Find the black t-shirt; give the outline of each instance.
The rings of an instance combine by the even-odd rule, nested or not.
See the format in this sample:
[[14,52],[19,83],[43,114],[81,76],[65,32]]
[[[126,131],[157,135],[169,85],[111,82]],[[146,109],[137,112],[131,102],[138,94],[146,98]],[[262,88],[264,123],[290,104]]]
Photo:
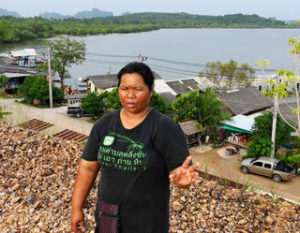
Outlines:
[[[125,129],[120,118],[120,109],[106,115],[98,120],[93,127],[90,134],[82,156],[83,159],[90,161],[99,161],[101,168],[101,177],[98,188],[98,203],[100,198],[108,203],[115,204],[119,204],[122,199],[127,186],[137,172],[141,170],[143,171],[128,193],[120,205],[121,233],[167,233],[169,227],[168,223],[169,207],[169,172],[182,164],[189,154],[184,135],[181,129],[172,119],[153,109],[149,113],[142,123],[131,129]],[[98,216],[98,208],[96,208],[96,216]]]

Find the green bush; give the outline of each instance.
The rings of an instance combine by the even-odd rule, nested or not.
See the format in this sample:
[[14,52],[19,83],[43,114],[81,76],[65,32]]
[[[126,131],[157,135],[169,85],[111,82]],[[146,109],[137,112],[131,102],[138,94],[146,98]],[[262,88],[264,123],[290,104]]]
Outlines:
[[[41,100],[43,105],[48,105],[49,103],[49,86],[48,82],[45,77],[37,76],[30,76],[26,77],[22,85],[18,88],[18,93],[24,96],[27,104],[32,104],[34,99],[36,99]],[[58,103],[60,103],[64,101],[64,91],[54,86],[52,88],[53,98],[53,102]]]

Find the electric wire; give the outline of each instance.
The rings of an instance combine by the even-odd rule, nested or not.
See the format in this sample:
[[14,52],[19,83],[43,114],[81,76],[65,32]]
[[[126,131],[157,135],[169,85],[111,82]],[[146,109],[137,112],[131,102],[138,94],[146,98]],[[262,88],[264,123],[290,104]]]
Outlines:
[[96,56],[110,57],[114,57],[127,58],[137,58],[140,56],[125,55],[119,55],[107,54],[95,53],[87,52],[84,54]]
[[[167,59],[158,58],[150,56],[146,56],[138,55],[140,56],[126,55],[107,54],[97,53],[93,53],[89,52],[91,53],[85,53],[88,55],[101,56],[108,57],[112,57],[129,58],[133,58],[137,59],[137,58],[141,57],[152,60],[167,63],[176,64],[189,66],[202,67],[206,67],[206,64],[195,63],[191,63],[187,62],[173,60]],[[274,69],[269,69],[267,68],[263,70],[267,72],[275,72],[278,70]],[[257,68],[253,68],[253,70],[257,71],[261,71],[261,69]]]

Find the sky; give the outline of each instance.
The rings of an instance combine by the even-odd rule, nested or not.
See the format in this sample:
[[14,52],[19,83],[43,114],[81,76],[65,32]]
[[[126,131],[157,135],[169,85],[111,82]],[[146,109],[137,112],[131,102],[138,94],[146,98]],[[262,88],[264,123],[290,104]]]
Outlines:
[[125,12],[183,12],[202,15],[220,15],[240,13],[245,14],[257,14],[264,17],[275,17],[281,20],[293,20],[300,19],[300,0],[77,0],[25,0],[0,0],[0,8],[11,11],[15,11],[24,17],[37,16],[42,13],[47,12],[54,12],[64,14],[73,15],[80,11],[90,10],[93,8],[97,8],[104,11],[111,11],[115,15],[119,15]]

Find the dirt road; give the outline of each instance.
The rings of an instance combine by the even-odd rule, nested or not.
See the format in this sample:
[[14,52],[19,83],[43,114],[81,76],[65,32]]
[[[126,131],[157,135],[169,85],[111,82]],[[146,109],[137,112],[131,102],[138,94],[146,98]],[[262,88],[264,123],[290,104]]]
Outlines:
[[256,188],[267,192],[273,194],[292,200],[296,201],[300,203],[300,177],[298,176],[294,178],[288,182],[284,182],[276,183],[270,178],[258,175],[252,174],[243,174],[240,170],[240,156],[234,156],[226,158],[218,154],[216,149],[211,150],[204,153],[198,153],[193,150],[190,150],[193,160],[200,163],[200,170],[205,172],[206,171],[210,174],[230,180],[238,183]]
[[92,124],[88,122],[83,118],[78,118],[67,116],[66,113],[67,107],[49,108],[42,109],[25,105],[20,103],[18,103],[11,99],[0,99],[0,105],[4,110],[13,114],[5,116],[5,120],[16,125],[30,120],[35,118],[55,125],[43,131],[51,135],[61,131],[67,129],[73,130],[83,134],[88,135],[92,127]]

